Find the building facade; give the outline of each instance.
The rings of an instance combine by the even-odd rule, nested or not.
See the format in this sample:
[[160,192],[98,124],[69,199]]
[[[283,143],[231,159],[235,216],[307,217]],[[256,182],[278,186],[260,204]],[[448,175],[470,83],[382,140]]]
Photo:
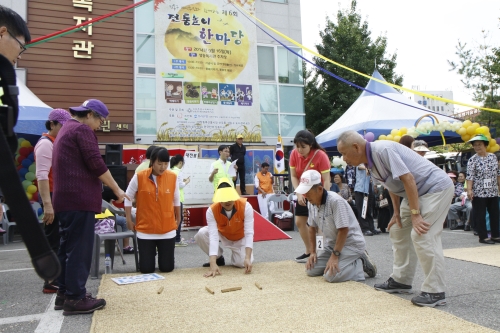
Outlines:
[[[208,121],[199,113],[210,109],[211,105],[203,105],[204,101],[200,96],[198,106],[187,105],[194,102],[185,97],[176,105],[167,103],[167,80],[183,81],[185,95],[189,73],[182,71],[182,59],[168,59],[167,68],[161,50],[163,44],[172,52],[167,41],[168,34],[164,31],[155,31],[159,27],[163,28],[158,15],[165,3],[157,0],[87,28],[52,40],[32,45],[17,64],[19,77],[42,101],[55,108],[67,108],[78,105],[90,97],[102,100],[110,109],[109,119],[98,132],[99,143],[151,144],[159,139],[160,126],[174,120],[184,129],[200,125],[200,132],[207,133],[203,127]],[[253,95],[254,107],[247,117],[248,123],[260,124],[258,139],[253,141],[275,145],[278,134],[282,134],[284,145],[290,145],[296,132],[305,127],[304,101],[304,84],[301,59],[258,28],[240,14],[239,21],[246,26],[249,38],[248,43],[248,65],[244,69],[249,80],[256,79],[253,85],[240,85]],[[132,4],[133,0],[70,0],[62,2],[57,0],[0,0],[0,4],[11,7],[26,19],[33,39],[73,26]],[[255,0],[255,16],[279,31],[301,43],[300,0]],[[217,118],[236,119],[236,114],[249,113],[248,103],[241,103],[225,109],[220,96],[216,99],[215,112],[222,112]],[[169,30],[175,20],[175,13],[194,7],[195,1],[177,0],[169,3],[163,10],[174,15],[168,24]],[[225,140],[215,135],[204,135],[207,142]],[[236,121],[219,119],[218,126],[229,126]],[[204,81],[199,78],[200,87],[215,83],[209,77]],[[205,12],[219,0],[206,1]],[[194,141],[180,135],[174,142]],[[216,29],[214,11],[212,25],[206,27]],[[293,47],[294,51],[300,54],[300,49]],[[233,90],[239,89],[236,81]],[[219,9],[219,17],[225,9]],[[218,83],[219,95],[222,83]],[[203,52],[198,52],[197,57],[201,57]],[[191,58],[187,58],[188,67]]]
[[[427,108],[431,111],[442,114],[448,116],[454,116],[454,105],[452,104],[437,100],[432,99],[422,96],[415,94],[405,93],[410,99]],[[423,93],[429,94],[434,96],[448,99],[453,100],[453,91],[420,91]]]

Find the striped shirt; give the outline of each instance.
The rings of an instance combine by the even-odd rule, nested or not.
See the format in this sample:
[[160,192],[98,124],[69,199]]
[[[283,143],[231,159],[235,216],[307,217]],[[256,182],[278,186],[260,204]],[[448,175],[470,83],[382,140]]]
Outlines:
[[403,184],[399,177],[409,173],[413,175],[417,187],[418,195],[422,196],[429,193],[436,193],[444,191],[449,187],[454,187],[453,183],[449,176],[441,169],[426,159],[402,144],[390,141],[379,141],[371,143],[367,142],[366,148],[368,161],[368,167],[374,179],[382,183],[391,192],[398,196],[408,198]]
[[308,225],[317,228],[322,231],[324,239],[325,249],[332,252],[335,247],[338,231],[341,228],[348,228],[348,232],[346,241],[344,247],[349,249],[357,253],[363,253],[366,245],[365,240],[358,222],[352,210],[347,201],[340,197],[337,193],[324,191],[321,204],[319,207],[308,202],[309,217],[308,218]]

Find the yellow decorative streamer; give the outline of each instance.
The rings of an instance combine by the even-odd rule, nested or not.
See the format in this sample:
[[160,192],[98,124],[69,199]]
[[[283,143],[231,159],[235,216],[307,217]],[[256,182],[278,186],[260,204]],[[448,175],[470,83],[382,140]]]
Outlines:
[[273,32],[300,48],[312,54],[317,57],[329,62],[344,69],[345,69],[369,79],[384,84],[393,88],[398,89],[418,95],[432,99],[452,104],[460,105],[477,109],[494,112],[500,113],[500,109],[492,109],[465,103],[452,100],[440,97],[414,90],[402,87],[376,78],[366,74],[362,73],[351,68],[336,62],[330,59],[325,57],[301,44],[266,24],[255,16],[248,12],[238,4],[230,0],[232,4],[239,7],[243,11],[250,17],[251,17]]

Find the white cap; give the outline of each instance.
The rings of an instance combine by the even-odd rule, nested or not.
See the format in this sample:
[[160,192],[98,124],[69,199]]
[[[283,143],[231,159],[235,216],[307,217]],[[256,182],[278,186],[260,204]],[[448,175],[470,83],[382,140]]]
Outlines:
[[312,187],[313,185],[317,184],[321,184],[321,179],[322,181],[321,175],[318,171],[314,170],[308,170],[301,174],[300,182],[299,186],[295,189],[295,192],[300,194],[304,194],[308,192]]
[[417,152],[429,152],[430,150],[426,147],[423,145],[415,147],[412,149]]

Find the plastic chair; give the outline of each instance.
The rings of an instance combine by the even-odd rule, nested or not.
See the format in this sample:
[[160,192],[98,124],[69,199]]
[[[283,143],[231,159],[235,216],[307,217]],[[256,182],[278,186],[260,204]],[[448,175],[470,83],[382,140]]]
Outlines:
[[[287,195],[283,194],[274,194],[269,196],[268,201],[268,217],[270,221],[273,221],[274,215],[278,214],[282,214],[286,212],[292,212],[292,209],[293,205],[290,201],[290,199]],[[284,207],[283,201],[289,201],[290,203],[290,210],[285,210]],[[271,201],[275,205],[270,205]],[[275,206],[273,207],[271,209],[271,206]]]
[[[133,241],[135,252],[134,252],[136,268],[136,271],[139,272],[139,265],[137,240],[136,235],[133,231],[127,230],[129,231],[103,234],[95,234],[93,254],[90,274],[92,279],[98,279],[100,260],[100,250],[101,244],[104,240],[105,254],[110,254],[111,260],[111,266],[112,268],[114,263],[115,245],[118,240],[131,237]],[[114,213],[111,208],[116,211],[116,207],[107,207],[112,205],[103,200],[102,206],[103,212],[106,208]],[[121,254],[121,250],[119,246],[119,250]],[[116,229],[116,223],[115,226]]]
[[2,219],[2,227],[6,232],[3,236],[3,242],[5,246],[9,241],[12,241],[12,233],[10,233],[10,228],[17,225],[15,224],[17,223],[9,221],[7,217],[7,212],[9,209],[7,205],[6,204],[2,204],[3,208]]

